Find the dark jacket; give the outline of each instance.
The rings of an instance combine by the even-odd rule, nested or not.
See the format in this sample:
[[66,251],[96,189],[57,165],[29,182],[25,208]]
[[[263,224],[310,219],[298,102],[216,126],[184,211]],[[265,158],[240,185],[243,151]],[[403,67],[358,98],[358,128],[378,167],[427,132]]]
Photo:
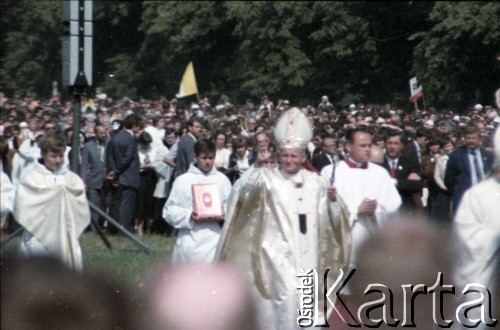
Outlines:
[[119,185],[121,185],[138,189],[140,184],[140,164],[138,152],[138,140],[126,130],[122,130],[116,135],[112,139],[108,146],[106,154],[106,160],[109,170],[113,171],[118,178]]
[[[82,168],[81,170],[83,182],[90,188],[98,189],[102,188],[104,180],[107,174],[105,162],[101,161],[99,150],[99,141],[96,139],[87,142],[82,150]],[[105,146],[103,147],[106,148],[107,142],[104,142]]]
[[[464,146],[458,148],[450,154],[445,173],[445,184],[453,197],[453,215],[457,209],[463,195],[467,189],[471,188],[472,184],[471,170],[468,155],[468,149]],[[486,176],[491,171],[494,160],[494,155],[479,147],[479,151],[481,155],[483,166],[483,171]]]
[[[313,157],[312,162],[313,167],[319,172],[326,166],[331,164],[330,158],[323,152],[320,152]],[[345,158],[341,155],[333,155],[334,158],[337,157],[339,162]]]
[[[402,199],[401,211],[402,210],[411,214],[419,213],[423,212],[423,205],[421,199],[421,195],[423,187],[423,180],[409,180],[408,178],[409,174],[414,173],[419,174],[419,167],[418,160],[414,159],[410,159],[401,154],[396,165],[395,176],[397,183],[396,187]],[[390,173],[391,166],[387,157],[384,157],[383,167]]]
[[177,155],[175,160],[176,166],[174,173],[174,178],[187,172],[194,158],[194,151],[195,139],[189,133],[180,139],[178,143]]

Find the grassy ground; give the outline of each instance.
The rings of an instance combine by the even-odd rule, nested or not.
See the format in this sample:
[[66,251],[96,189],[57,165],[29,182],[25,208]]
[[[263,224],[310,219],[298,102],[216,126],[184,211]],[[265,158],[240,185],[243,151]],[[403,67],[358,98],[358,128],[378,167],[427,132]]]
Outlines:
[[[112,251],[108,250],[101,238],[97,234],[91,233],[84,233],[79,240],[82,248],[84,265],[84,272],[88,271],[100,273],[105,275],[118,284],[121,284],[133,287],[141,286],[145,273],[153,271],[158,267],[169,262],[176,238],[156,235],[144,235],[141,240],[153,249],[153,252],[148,254],[141,248],[125,237],[121,237],[106,235],[112,246]],[[19,246],[20,240],[18,236],[1,248],[4,255],[15,252]]]
[[148,253],[127,238],[107,235],[112,247],[112,251],[109,251],[99,236],[92,233],[87,233],[81,236],[80,242],[83,252],[84,266],[84,270],[94,271],[102,273],[121,283],[133,286],[141,285],[145,272],[152,271],[157,267],[169,262],[176,238],[156,235],[144,235],[141,240],[153,249],[152,253]]

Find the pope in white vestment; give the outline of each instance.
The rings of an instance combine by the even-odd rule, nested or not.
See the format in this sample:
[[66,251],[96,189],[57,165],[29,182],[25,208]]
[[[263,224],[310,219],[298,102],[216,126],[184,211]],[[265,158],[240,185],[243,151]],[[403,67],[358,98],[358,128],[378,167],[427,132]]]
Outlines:
[[217,245],[219,241],[221,230],[220,222],[210,221],[194,221],[192,218],[193,209],[192,184],[206,184],[213,183],[217,184],[221,201],[223,205],[224,211],[226,211],[227,200],[231,189],[231,185],[228,178],[223,174],[216,170],[215,165],[208,173],[204,173],[199,169],[195,165],[191,164],[188,172],[180,176],[175,180],[169,197],[164,207],[163,214],[163,218],[171,225],[175,228],[179,229],[172,258],[172,262],[176,263],[190,261],[194,261],[210,263],[214,260]]
[[[282,171],[263,168],[250,168],[240,180],[239,198],[231,198],[231,204],[226,219],[230,219],[230,225],[224,227],[224,238],[219,247],[219,258],[238,266],[243,272],[248,281],[253,285],[252,289],[257,302],[259,321],[265,329],[286,329],[299,328],[297,321],[299,305],[298,274],[300,270],[315,269],[321,278],[325,269],[330,268],[330,275],[337,276],[338,270],[343,268],[347,262],[349,237],[345,230],[347,224],[342,222],[344,215],[339,204],[328,201],[326,193],[327,182],[315,173],[303,169],[292,176]],[[300,213],[305,215],[306,229],[301,231],[299,217]]]
[[[298,156],[306,160],[305,148],[312,135],[307,119],[298,109],[293,108],[284,114],[278,123],[275,134],[281,148],[280,157],[281,170],[261,167],[250,167],[236,184],[231,195],[222,236],[217,251],[218,259],[236,266],[244,274],[257,306],[258,321],[262,329],[293,329],[300,328],[298,323],[303,315],[298,313],[302,310],[300,286],[303,284],[297,275],[313,269],[317,271],[319,279],[316,303],[318,307],[311,316],[321,325],[323,320],[323,276],[328,268],[328,284],[332,285],[340,270],[344,270],[349,258],[349,249],[350,237],[344,208],[340,199],[334,202],[329,200],[327,196],[328,182],[314,172],[306,170],[299,161],[291,165],[285,164],[285,154],[292,158]],[[302,132],[309,132],[309,136],[301,137]],[[283,128],[283,137],[279,132]],[[291,166],[297,170],[290,171]]]

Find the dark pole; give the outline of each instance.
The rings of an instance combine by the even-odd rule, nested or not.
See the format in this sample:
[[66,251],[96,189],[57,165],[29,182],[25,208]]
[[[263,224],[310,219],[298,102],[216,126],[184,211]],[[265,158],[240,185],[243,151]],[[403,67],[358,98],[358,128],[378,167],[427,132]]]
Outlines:
[[96,207],[93,203],[89,201],[89,206],[95,211],[103,217],[112,225],[116,228],[137,245],[142,248],[148,253],[151,253],[153,250],[146,244],[140,240],[127,230],[119,223],[111,217],[106,213],[101,210],[100,208]]
[[74,173],[79,174],[80,172],[80,149],[79,142],[80,138],[81,104],[81,98],[82,94],[79,90],[75,88],[73,95],[74,96],[73,119],[73,133],[71,145],[72,145],[71,154],[71,169]]
[[[80,0],[76,1],[66,0],[63,3],[64,30],[65,36],[63,40],[63,84],[68,87],[72,93],[74,98],[73,117],[73,131],[71,157],[71,170],[78,175],[81,175],[80,152],[80,129],[82,101],[82,96],[86,96],[88,90],[92,84],[92,38],[93,34],[92,27],[92,11],[93,5],[91,0]],[[90,202],[89,203],[90,207],[106,219],[126,236],[149,253],[153,250],[129,232],[107,214]],[[95,221],[91,219],[92,223],[108,248],[112,248]]]

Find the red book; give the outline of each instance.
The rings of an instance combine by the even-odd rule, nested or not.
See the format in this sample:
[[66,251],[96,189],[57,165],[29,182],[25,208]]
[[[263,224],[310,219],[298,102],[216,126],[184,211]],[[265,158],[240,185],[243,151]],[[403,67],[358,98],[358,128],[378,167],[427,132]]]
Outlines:
[[211,184],[192,184],[192,191],[194,212],[198,215],[199,218],[208,220],[212,218],[219,217],[224,215],[222,204],[219,193],[219,190],[216,183]]

